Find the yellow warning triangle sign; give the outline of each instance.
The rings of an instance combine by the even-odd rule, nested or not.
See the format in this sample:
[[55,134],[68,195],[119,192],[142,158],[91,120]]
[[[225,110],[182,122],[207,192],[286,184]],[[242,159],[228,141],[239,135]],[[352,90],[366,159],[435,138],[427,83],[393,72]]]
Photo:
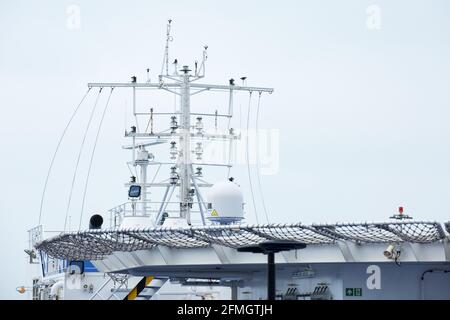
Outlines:
[[211,216],[218,216],[218,212],[214,209],[211,213]]

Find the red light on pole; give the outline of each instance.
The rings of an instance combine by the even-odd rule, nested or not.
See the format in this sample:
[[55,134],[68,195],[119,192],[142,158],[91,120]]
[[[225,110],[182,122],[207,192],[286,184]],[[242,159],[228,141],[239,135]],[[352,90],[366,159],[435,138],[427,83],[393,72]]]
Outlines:
[[412,219],[412,217],[406,214],[404,214],[404,208],[403,206],[399,206],[398,209],[398,214],[396,214],[390,217],[392,219],[401,220],[408,219]]

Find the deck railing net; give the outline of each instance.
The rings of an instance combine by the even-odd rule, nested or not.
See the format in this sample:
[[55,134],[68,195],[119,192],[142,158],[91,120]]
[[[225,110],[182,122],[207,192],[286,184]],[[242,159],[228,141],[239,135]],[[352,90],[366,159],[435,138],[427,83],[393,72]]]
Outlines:
[[[236,248],[246,245],[253,245],[269,240],[288,240],[301,242],[310,245],[321,245],[332,244],[338,241],[350,241],[358,243],[388,243],[397,242],[430,243],[442,240],[445,236],[445,232],[440,224],[436,222],[392,222],[385,223],[340,224],[328,225],[276,224],[262,225],[202,226],[182,228],[163,228],[92,230],[63,234],[43,241],[37,244],[36,248],[55,258],[77,260],[91,260],[102,259],[114,252],[128,252],[151,249],[159,245],[174,248],[198,248],[219,245],[232,248]],[[449,233],[450,224],[446,222],[445,227]]]
[[445,225],[446,230],[449,234],[450,232],[450,222],[446,222]]

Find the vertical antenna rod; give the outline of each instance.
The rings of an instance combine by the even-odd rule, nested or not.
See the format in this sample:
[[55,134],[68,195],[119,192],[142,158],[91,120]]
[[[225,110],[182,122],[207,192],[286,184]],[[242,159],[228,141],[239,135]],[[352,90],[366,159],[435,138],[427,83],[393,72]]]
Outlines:
[[165,68],[165,75],[168,76],[169,74],[168,66],[169,62],[169,42],[173,40],[172,36],[170,35],[171,25],[172,20],[170,18],[168,21],[166,35],[166,43],[163,61],[161,72],[161,76],[162,75],[164,74],[164,70]]
[[201,64],[199,68],[197,69],[196,67],[195,75],[198,77],[204,77],[205,75],[205,64],[208,57],[207,54],[208,45],[204,45],[203,55]]

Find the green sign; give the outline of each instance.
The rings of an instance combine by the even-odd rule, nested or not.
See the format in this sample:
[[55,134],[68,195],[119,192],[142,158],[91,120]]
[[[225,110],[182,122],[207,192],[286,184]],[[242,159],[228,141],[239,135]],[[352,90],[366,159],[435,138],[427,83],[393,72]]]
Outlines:
[[346,288],[345,291],[345,295],[348,296],[356,296],[361,297],[362,295],[362,288]]

